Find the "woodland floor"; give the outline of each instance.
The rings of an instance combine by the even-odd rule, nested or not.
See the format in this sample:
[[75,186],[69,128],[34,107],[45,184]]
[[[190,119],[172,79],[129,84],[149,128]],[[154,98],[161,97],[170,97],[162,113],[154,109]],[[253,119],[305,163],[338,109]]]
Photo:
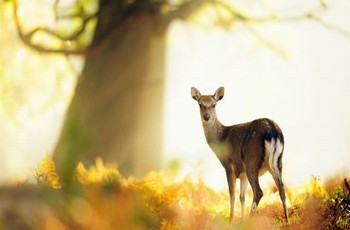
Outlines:
[[[309,183],[293,188],[288,188],[288,210],[290,219],[287,225],[284,220],[281,202],[275,188],[266,191],[255,216],[241,219],[239,212],[235,213],[236,217],[233,224],[229,224],[229,201],[227,191],[217,192],[206,186],[200,178],[192,175],[179,179],[176,172],[172,170],[154,171],[137,181],[131,177],[125,178],[120,174],[116,167],[106,165],[100,160],[96,160],[96,165],[87,169],[81,163],[77,167],[75,181],[70,185],[61,186],[52,161],[46,157],[34,172],[36,183],[30,183],[26,181],[12,181],[0,187],[0,229],[180,229],[298,229],[350,229],[350,191],[348,181],[345,177],[341,176],[334,177],[321,183],[319,178],[315,177],[311,178]],[[249,196],[246,205],[246,213],[249,213]],[[238,203],[235,210],[240,210]]]

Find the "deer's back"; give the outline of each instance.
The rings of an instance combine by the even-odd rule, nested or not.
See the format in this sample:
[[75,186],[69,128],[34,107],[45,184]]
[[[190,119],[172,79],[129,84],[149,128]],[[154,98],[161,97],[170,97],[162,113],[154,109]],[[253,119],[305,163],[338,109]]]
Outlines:
[[229,152],[226,159],[220,160],[226,168],[232,164],[235,171],[237,178],[241,173],[245,173],[247,168],[255,168],[258,170],[264,168],[267,162],[265,147],[266,141],[268,142],[275,141],[279,140],[282,145],[284,144],[284,138],[281,130],[277,124],[271,120],[266,118],[261,118],[253,121],[232,126],[226,128],[227,135],[225,139],[228,146]]

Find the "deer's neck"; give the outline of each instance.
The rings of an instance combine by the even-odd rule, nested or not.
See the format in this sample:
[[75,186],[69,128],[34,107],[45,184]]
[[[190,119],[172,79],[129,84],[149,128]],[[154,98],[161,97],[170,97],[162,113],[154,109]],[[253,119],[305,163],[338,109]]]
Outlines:
[[224,130],[225,128],[220,122],[217,118],[218,117],[214,116],[207,122],[203,121],[203,126],[206,139],[209,145],[212,144],[216,144],[222,142],[222,141],[224,138]]

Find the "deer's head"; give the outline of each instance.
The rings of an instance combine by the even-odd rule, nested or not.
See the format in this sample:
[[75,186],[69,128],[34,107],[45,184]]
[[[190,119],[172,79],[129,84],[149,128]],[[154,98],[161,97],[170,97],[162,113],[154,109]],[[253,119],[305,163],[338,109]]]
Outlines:
[[216,103],[223,98],[224,94],[224,87],[222,87],[218,88],[214,94],[215,95],[201,95],[201,93],[195,87],[191,87],[191,94],[192,98],[198,102],[200,108],[200,112],[202,120],[203,123],[209,122],[211,118],[216,118],[216,114],[215,109]]

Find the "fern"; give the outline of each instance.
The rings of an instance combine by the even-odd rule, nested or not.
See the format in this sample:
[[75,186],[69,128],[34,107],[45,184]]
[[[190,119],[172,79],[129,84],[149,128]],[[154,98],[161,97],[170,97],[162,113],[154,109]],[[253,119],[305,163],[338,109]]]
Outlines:
[[39,163],[37,168],[34,171],[34,176],[38,184],[54,188],[54,189],[58,189],[61,187],[58,176],[55,169],[55,165],[53,161],[46,155],[44,159]]

